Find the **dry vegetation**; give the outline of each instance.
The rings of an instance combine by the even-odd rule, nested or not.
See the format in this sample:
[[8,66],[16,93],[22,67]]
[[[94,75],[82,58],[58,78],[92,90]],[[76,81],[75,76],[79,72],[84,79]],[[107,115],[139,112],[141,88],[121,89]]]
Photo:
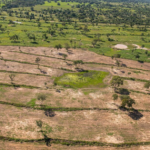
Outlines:
[[[93,141],[118,144],[120,143],[149,142],[150,140],[150,133],[149,129],[150,123],[150,100],[149,90],[144,89],[144,83],[150,80],[150,63],[140,63],[136,61],[121,59],[117,59],[128,67],[121,67],[116,65],[116,60],[109,57],[98,55],[92,52],[74,49],[67,51],[65,49],[57,50],[53,48],[33,47],[16,47],[10,46],[2,47],[1,45],[0,50],[1,53],[0,68],[0,136],[23,139],[42,139],[43,135],[41,131],[48,137],[54,139],[74,140],[85,141]],[[76,66],[74,64],[74,60],[82,60],[85,64],[79,64],[78,68],[88,70],[105,71],[110,73],[104,80],[104,82],[107,86],[103,88],[82,88],[76,89],[54,85],[55,77],[59,77],[65,73],[77,72]],[[95,150],[115,150],[118,148],[112,147],[99,147],[92,145],[91,147],[78,145],[74,146],[67,146],[59,144],[52,144],[50,148],[43,144],[38,142],[32,143],[30,142],[21,144],[16,142],[0,141],[0,149],[13,149],[17,150],[22,149],[37,149],[41,150],[48,149],[67,149],[71,150],[76,149],[86,150],[84,149]],[[114,101],[112,97],[114,90],[110,85],[110,81],[114,75],[124,77],[124,84],[120,88],[128,89],[131,98],[135,100],[136,104],[133,106],[137,110],[136,114],[126,110],[119,109],[120,100]],[[142,145],[140,146],[124,147],[128,150],[140,150],[149,149],[149,145],[146,146]],[[49,110],[38,110],[43,106],[55,107],[55,111]],[[37,125],[37,120],[42,120],[43,124],[41,129]],[[38,94],[43,94],[46,98],[42,100],[38,100]],[[64,108],[73,108],[80,109],[82,110],[68,111]],[[62,54],[67,54],[67,59],[62,58]],[[37,57],[41,58],[39,62],[35,62]],[[60,107],[65,109],[62,111],[58,111]],[[14,75],[14,79],[11,79],[10,75]],[[18,105],[11,106],[13,103]],[[6,104],[2,104],[2,102],[6,102]],[[19,106],[23,104],[23,108]],[[26,106],[30,106],[30,108],[26,108]]]

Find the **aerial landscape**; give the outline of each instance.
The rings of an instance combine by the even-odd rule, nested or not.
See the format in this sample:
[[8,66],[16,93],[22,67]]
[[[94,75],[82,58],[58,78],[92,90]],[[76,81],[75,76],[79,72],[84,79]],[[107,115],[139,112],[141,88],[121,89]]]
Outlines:
[[47,0],[0,0],[0,150],[150,150],[150,0]]

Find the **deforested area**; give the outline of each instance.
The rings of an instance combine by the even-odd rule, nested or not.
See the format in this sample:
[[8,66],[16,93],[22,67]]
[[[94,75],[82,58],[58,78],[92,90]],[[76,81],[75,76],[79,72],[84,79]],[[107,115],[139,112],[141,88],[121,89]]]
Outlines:
[[0,149],[8,150],[49,150],[47,149],[56,150],[121,150],[125,149],[130,150],[142,150],[150,148],[150,133],[149,129],[150,123],[150,44],[150,22],[149,18],[150,8],[150,4],[148,0],[143,1],[113,0],[50,0],[46,1],[42,0],[27,1],[21,0],[0,0]]

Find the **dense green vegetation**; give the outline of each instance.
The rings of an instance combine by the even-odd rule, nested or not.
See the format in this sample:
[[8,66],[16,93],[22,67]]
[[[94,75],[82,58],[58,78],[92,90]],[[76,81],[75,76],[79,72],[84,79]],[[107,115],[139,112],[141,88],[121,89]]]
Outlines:
[[71,73],[67,73],[60,77],[58,77],[56,78],[54,83],[56,84],[54,85],[61,85],[65,87],[81,88],[86,87],[103,87],[106,85],[103,83],[103,79],[108,75],[108,72],[96,71],[87,71],[87,72]]
[[[93,51],[99,54],[109,56],[113,56],[119,53],[121,58],[136,60],[142,62],[146,61],[150,63],[150,51],[149,53],[150,46],[149,41],[150,43],[150,27],[149,29],[150,21],[149,17],[150,9],[150,4],[143,2],[130,2],[122,0],[113,1],[109,0],[105,1],[96,0],[98,1],[90,0],[77,0],[69,1],[71,0],[51,1],[38,1],[40,0],[30,1],[26,0],[26,2],[23,0],[2,1],[0,1],[3,6],[0,10],[0,45],[34,46],[57,47],[58,43],[60,47],[63,47],[74,48],[80,48],[88,50]],[[128,50],[118,50],[113,47],[117,44],[124,44],[128,46]],[[136,44],[140,46],[137,50],[133,44]]]

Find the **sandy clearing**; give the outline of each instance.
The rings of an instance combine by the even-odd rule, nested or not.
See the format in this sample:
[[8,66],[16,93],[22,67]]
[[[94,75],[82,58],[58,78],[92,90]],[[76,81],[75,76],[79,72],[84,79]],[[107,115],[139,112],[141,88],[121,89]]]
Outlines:
[[128,47],[126,45],[122,44],[118,44],[114,46],[114,48],[119,49],[127,49]]
[[135,45],[136,50],[137,49],[150,50],[148,48],[142,47],[136,44],[132,44],[134,47]]

